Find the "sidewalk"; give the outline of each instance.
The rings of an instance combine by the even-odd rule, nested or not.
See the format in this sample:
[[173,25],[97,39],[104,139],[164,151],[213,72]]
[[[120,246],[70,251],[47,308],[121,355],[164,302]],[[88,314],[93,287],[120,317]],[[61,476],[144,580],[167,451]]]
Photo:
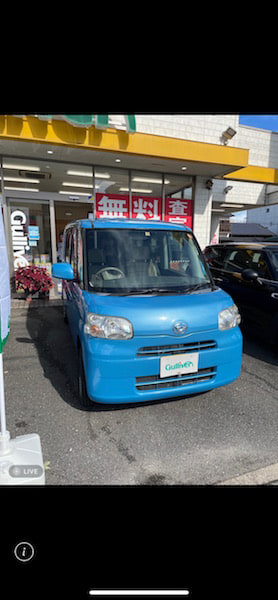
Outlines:
[[278,475],[278,463],[275,463],[243,474],[238,476],[221,481],[216,483],[216,485],[228,485],[232,486],[241,485],[247,486],[245,485],[277,485],[278,481],[277,479]]
[[30,307],[34,308],[48,306],[58,306],[63,304],[63,301],[61,297],[61,294],[57,294],[55,288],[50,290],[49,299],[40,299],[32,298],[31,302],[26,301],[24,298],[19,298],[14,294],[12,294],[11,301],[11,310],[18,308],[24,308],[28,309]]
[[12,439],[25,434],[37,433],[40,437],[44,463],[47,463],[46,485],[70,485],[76,482],[82,484],[93,481],[86,463],[90,462],[90,454],[84,466],[84,449],[88,436],[87,413],[79,409],[76,394],[77,361],[69,328],[64,322],[62,314],[62,299],[52,297],[49,301],[37,299],[30,302],[15,298],[11,299],[11,328],[9,338],[3,355],[7,422],[7,428]]
[[41,307],[54,306],[62,306],[63,302],[61,298],[50,298],[49,300],[37,299],[32,299],[31,303],[26,301],[27,300],[15,299],[11,298],[11,310],[18,308],[24,309]]

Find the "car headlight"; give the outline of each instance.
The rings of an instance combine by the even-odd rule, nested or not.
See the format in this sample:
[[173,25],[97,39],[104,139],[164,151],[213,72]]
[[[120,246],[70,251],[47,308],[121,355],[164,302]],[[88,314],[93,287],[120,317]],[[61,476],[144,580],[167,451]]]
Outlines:
[[218,325],[220,330],[227,330],[231,328],[235,327],[240,324],[241,320],[241,317],[239,313],[238,308],[234,303],[232,306],[228,308],[221,311],[218,316]]
[[131,322],[124,318],[111,316],[105,316],[99,315],[92,313],[88,313],[84,327],[84,333],[88,334],[94,337],[101,338],[123,340],[131,339],[133,336],[133,328]]

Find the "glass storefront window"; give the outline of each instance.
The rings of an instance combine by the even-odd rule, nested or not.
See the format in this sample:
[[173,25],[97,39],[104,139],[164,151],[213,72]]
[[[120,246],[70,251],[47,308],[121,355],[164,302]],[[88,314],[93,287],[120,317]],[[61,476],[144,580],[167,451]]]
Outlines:
[[125,194],[129,195],[129,181],[128,170],[117,168],[103,167],[95,166],[94,170],[95,172],[95,192],[102,194],[118,194],[122,195]]
[[178,176],[174,174],[165,174],[165,179],[168,183],[165,186],[165,196],[168,197],[179,198],[183,198],[192,199],[192,177],[188,176]]
[[60,262],[62,261],[62,253],[63,233],[65,228],[67,224],[80,219],[87,219],[92,212],[92,202],[77,202],[73,201],[69,202],[65,201],[54,201],[55,213],[56,235],[57,261]]
[[96,213],[98,218],[113,217],[129,217],[129,175],[128,170],[106,167],[100,167],[96,166],[94,169],[95,175],[95,185]]
[[131,189],[132,195],[138,196],[155,197],[162,197],[162,186],[163,178],[162,174],[158,173],[147,172],[139,171],[131,171]]
[[52,180],[56,187],[52,191],[58,192],[61,196],[61,200],[64,200],[68,197],[80,201],[88,199],[93,195],[93,168],[89,166],[87,167],[80,165],[73,165],[65,163],[51,163]]
[[193,225],[193,211],[192,188],[192,177],[186,176],[178,176],[171,174],[166,174],[164,179],[169,181],[165,188],[165,207],[164,220],[178,224],[183,224],[191,228]]
[[4,157],[2,162],[3,166],[3,178],[6,195],[13,195],[12,192],[38,192],[43,180],[47,175],[42,172],[47,170],[41,167],[44,164],[32,159],[28,159]]
[[131,171],[131,192],[132,196],[131,217],[135,219],[152,220],[162,220],[162,201],[163,179],[163,174],[158,173],[139,171]]
[[165,220],[171,222],[182,222],[191,227],[193,220],[192,177],[182,174],[165,173],[121,168],[120,163],[116,166],[70,163],[62,162],[51,157],[45,160],[29,158],[3,157],[3,168],[4,190],[10,217],[11,243],[10,241],[11,262],[15,268],[29,264],[51,265],[56,253],[58,262],[62,258],[61,251],[64,228],[69,223],[78,219],[87,218],[95,213],[98,218],[128,218],[148,220]]
[[49,207],[47,203],[15,200],[8,200],[10,215],[11,234],[13,258],[13,264],[14,268],[22,267],[30,265],[44,266],[50,271],[52,260],[50,226]]

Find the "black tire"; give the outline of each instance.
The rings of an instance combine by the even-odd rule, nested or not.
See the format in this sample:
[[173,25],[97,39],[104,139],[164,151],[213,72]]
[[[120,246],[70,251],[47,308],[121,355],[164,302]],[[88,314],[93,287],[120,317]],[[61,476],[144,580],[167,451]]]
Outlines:
[[87,392],[87,388],[84,368],[81,348],[79,348],[78,355],[78,369],[77,388],[78,398],[79,402],[82,407],[87,408],[92,407],[94,403],[92,401],[89,397]]

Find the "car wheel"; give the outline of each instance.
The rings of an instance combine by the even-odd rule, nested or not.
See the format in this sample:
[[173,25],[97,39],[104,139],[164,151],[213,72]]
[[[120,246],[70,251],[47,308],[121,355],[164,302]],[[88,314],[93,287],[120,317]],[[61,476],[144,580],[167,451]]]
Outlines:
[[91,407],[92,407],[93,403],[89,397],[87,391],[86,381],[81,348],[79,348],[78,357],[78,376],[77,383],[78,399],[81,406],[86,408]]

